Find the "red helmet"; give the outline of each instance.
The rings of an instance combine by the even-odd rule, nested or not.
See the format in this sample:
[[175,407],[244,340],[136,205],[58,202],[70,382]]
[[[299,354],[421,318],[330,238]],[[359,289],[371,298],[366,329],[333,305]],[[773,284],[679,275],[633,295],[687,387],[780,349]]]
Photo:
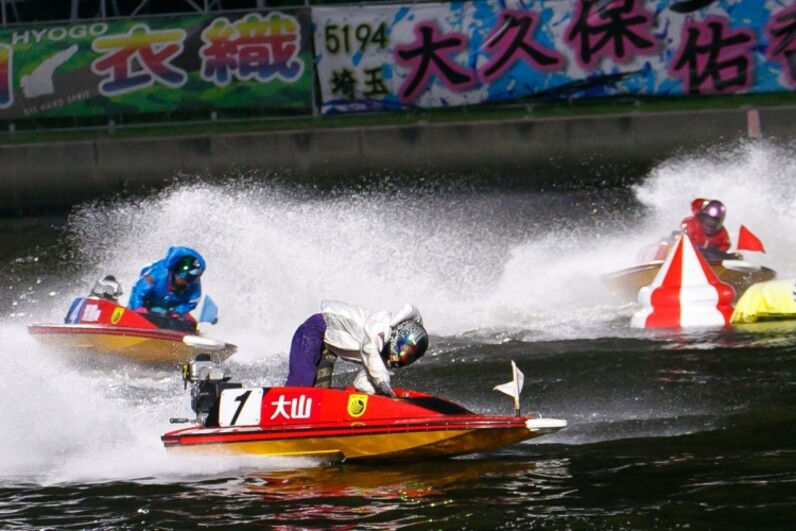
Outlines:
[[723,203],[717,200],[710,200],[703,204],[697,216],[706,234],[712,236],[718,233],[722,228],[726,212],[726,208]]
[[706,198],[697,198],[691,201],[691,209],[692,215],[696,216],[705,204],[709,202]]

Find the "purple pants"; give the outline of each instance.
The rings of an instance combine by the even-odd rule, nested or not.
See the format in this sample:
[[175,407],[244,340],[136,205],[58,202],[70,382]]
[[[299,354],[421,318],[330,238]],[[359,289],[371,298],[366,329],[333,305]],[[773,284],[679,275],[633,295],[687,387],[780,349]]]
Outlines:
[[321,361],[321,354],[324,347],[324,336],[327,327],[323,315],[319,313],[311,316],[299,326],[293,336],[289,358],[289,373],[285,386],[314,386],[318,367]]

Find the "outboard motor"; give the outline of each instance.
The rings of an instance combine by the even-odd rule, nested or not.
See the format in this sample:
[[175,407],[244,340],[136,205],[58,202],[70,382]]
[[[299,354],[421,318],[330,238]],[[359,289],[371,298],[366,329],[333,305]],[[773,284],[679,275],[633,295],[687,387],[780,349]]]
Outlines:
[[[230,383],[231,373],[227,370],[220,367],[212,361],[209,355],[204,353],[197,355],[193,361],[182,365],[182,375],[185,387],[191,384],[191,407],[196,415],[196,422],[207,426],[209,416],[211,424],[218,423],[211,418],[217,418],[218,414],[217,406],[220,395],[224,389],[241,388],[243,384],[237,383]],[[173,423],[189,422],[188,419],[173,419],[169,421]]]
[[97,281],[91,291],[89,296],[101,298],[114,302],[118,302],[119,297],[123,294],[123,291],[120,284],[113,275],[106,275],[105,277]]

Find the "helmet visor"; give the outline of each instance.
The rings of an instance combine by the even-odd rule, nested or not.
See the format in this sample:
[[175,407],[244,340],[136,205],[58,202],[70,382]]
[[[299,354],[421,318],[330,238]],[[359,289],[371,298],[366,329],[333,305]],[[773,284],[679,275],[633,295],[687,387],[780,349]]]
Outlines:
[[398,352],[390,355],[390,364],[394,367],[402,367],[413,363],[419,356],[420,349],[417,344],[410,342],[405,342],[398,347]]
[[716,234],[719,230],[720,231],[723,225],[723,216],[719,216],[703,215],[700,220],[703,226],[706,233],[710,235]]
[[191,257],[187,257],[180,260],[175,267],[175,278],[180,280],[184,284],[190,285],[197,281],[203,272],[197,259]]
[[394,368],[407,366],[419,359],[425,352],[429,343],[427,334],[423,328],[419,324],[412,323],[411,325],[405,326],[399,326],[389,344],[389,365]]

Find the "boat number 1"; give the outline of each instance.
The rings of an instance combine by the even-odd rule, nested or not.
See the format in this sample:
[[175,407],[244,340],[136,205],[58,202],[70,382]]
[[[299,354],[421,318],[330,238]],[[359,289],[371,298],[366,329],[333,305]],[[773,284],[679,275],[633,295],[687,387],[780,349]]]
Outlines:
[[220,397],[219,418],[219,425],[222,427],[237,426],[254,426],[259,425],[260,421],[261,405],[263,392],[263,388],[254,388],[250,389],[231,389],[223,390]]

